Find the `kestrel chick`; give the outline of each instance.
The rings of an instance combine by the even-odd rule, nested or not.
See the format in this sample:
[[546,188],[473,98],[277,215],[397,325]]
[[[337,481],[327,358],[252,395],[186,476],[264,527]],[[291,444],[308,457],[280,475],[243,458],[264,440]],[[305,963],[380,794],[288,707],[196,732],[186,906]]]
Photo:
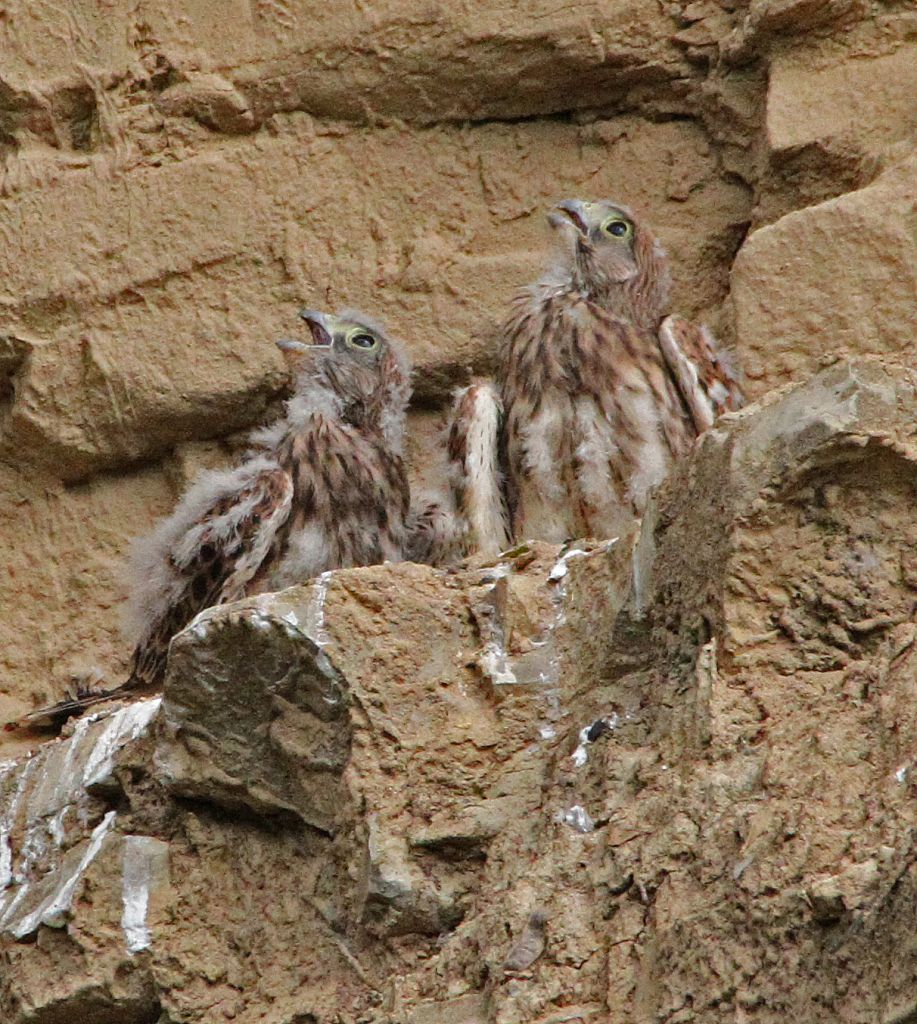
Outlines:
[[405,550],[409,492],[402,456],[404,417],[410,390],[408,364],[399,347],[377,326],[356,312],[334,316],[308,310],[300,314],[311,332],[312,342],[286,341],[278,342],[295,377],[295,392],[281,421],[252,437],[260,451],[235,470],[206,474],[189,490],[171,517],[135,549],[133,609],[139,636],[128,685],[161,683],[169,642],[200,610],[254,593],[294,585],[330,569],[402,559]]
[[[722,410],[739,407],[742,400],[736,377],[706,329],[668,315],[669,283],[667,256],[648,228],[629,209],[610,202],[563,201],[548,216],[560,244],[560,260],[538,282],[520,291],[502,333],[498,381],[503,410],[496,451],[473,451],[469,443],[450,452],[451,463],[461,475],[470,458],[481,464],[499,456],[506,475],[505,495],[514,540],[541,539],[557,542],[579,536],[615,537],[644,511],[647,495]],[[465,392],[456,403],[451,434],[459,439],[485,435],[468,415],[469,398]],[[456,492],[459,512],[469,521],[500,514],[493,504],[485,508]]]
[[136,643],[129,679],[115,690],[90,695],[49,709],[59,718],[124,689],[162,684],[170,640],[202,610],[249,595],[296,584],[330,569],[403,559],[406,553],[409,488],[401,453],[405,414],[410,391],[408,360],[381,328],[356,312],[333,316],[308,310],[300,314],[311,332],[311,342],[278,341],[295,378],[294,391],[282,420],[252,436],[253,451],[237,469],[203,473],[152,535],[135,544],[132,561],[131,615]]

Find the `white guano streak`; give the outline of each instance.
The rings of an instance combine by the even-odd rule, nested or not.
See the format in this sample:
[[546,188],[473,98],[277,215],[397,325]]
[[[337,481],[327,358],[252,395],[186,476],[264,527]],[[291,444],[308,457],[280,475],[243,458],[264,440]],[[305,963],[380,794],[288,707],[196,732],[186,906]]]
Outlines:
[[87,788],[101,781],[112,771],[116,752],[126,743],[139,737],[149,725],[161,705],[161,698],[157,697],[150,700],[133,703],[115,713],[102,733],[95,742],[92,752],[85,765],[82,776],[82,785]]
[[594,829],[594,822],[584,807],[580,805],[574,805],[559,814],[557,820],[560,820],[574,830],[582,834],[586,834],[591,833]]
[[116,811],[109,811],[94,829],[86,848],[75,869],[63,882],[51,896],[47,897],[32,911],[24,917],[10,929],[16,938],[20,939],[36,931],[40,924],[45,924],[50,927],[62,927],[66,920],[65,915],[70,908],[76,885],[86,869],[99,852],[106,836],[113,825],[116,817]]
[[152,855],[149,844],[153,842],[145,836],[124,836],[122,871],[122,910],[121,924],[125,937],[127,952],[133,955],[149,948],[153,940],[147,922],[147,916],[152,870]]
[[307,620],[305,627],[307,633],[318,647],[324,647],[329,641],[325,628],[325,612],[324,608],[329,584],[334,574],[333,570],[329,570],[320,574],[313,584],[311,598],[306,616]]
[[[13,863],[11,841],[11,837],[19,807],[25,792],[29,778],[37,762],[36,758],[26,763],[22,768],[18,782],[10,803],[0,822],[0,892],[9,887],[13,880]],[[5,769],[2,778],[6,776],[18,766],[14,765]]]

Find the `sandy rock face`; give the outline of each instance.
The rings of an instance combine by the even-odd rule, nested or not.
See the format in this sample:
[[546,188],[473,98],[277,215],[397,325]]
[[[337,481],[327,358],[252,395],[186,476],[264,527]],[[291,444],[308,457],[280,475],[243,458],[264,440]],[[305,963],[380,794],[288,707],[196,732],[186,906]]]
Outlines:
[[340,571],[302,587],[205,612],[175,640],[164,696],[78,722],[71,735],[3,769],[0,896],[0,1007],[11,1024],[70,1019],[411,1022],[722,1020],[894,1020],[913,1012],[913,877],[914,627],[917,473],[917,379],[873,360],[838,365],[720,422],[653,502],[638,537],[566,546],[522,545],[497,562],[448,572],[407,564]]
[[892,167],[868,187],[796,212],[750,235],[736,258],[732,274],[732,296],[736,313],[736,327],[743,342],[744,366],[756,394],[780,380],[796,380],[840,354],[888,353],[913,366],[915,346],[913,309],[917,306],[917,243],[909,226],[917,200],[917,158]]
[[857,0],[579,4],[239,2],[6,4],[0,17],[0,441],[0,719],[8,720],[77,686],[120,682],[129,653],[119,635],[120,574],[130,540],[167,512],[198,470],[237,458],[247,429],[276,415],[287,384],[272,340],[297,330],[297,308],[356,306],[380,318],[407,344],[416,369],[407,451],[416,484],[443,484],[437,428],[451,388],[494,366],[498,326],[516,289],[538,275],[548,254],[544,208],[564,196],[612,197],[631,205],[653,226],[672,258],[674,310],[704,320],[736,349],[756,405],[717,424],[656,498],[637,538],[523,546],[496,562],[444,572],[408,565],[355,570],[208,613],[176,639],[164,698],[98,713],[28,756],[30,737],[0,735],[0,1020],[13,1024],[218,1022],[269,1024],[593,1024],[615,1021],[901,1024],[914,1018],[915,549],[914,30],[908,5]]
[[[417,425],[437,416],[452,386],[494,365],[496,329],[515,290],[538,274],[546,257],[545,206],[563,196],[613,196],[634,206],[653,225],[673,258],[675,309],[707,320],[747,362],[753,395],[802,377],[838,354],[896,353],[906,359],[914,257],[904,226],[914,197],[900,165],[913,139],[912,69],[916,66],[910,11],[894,5],[877,13],[860,0],[778,2],[567,5],[547,0],[510,5],[385,2],[350,8],[309,3],[92,3],[79,1],[59,10],[22,4],[3,18],[0,93],[0,540],[16,559],[16,578],[0,581],[5,609],[0,709],[7,718],[55,697],[87,674],[116,683],[127,657],[117,629],[117,568],[133,535],[146,532],[175,499],[186,454],[209,444],[217,462],[238,450],[238,433],[275,414],[285,383],[272,340],[296,329],[296,308],[357,306],[380,317],[407,342],[416,366]],[[443,481],[422,445],[413,466],[419,479]],[[40,600],[42,616],[20,610]]]

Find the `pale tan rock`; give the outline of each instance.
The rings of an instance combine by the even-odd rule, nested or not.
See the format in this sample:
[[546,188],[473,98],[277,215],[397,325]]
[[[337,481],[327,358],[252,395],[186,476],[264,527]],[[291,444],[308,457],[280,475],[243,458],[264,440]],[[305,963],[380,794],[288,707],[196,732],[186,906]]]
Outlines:
[[230,134],[243,134],[253,131],[256,127],[255,119],[244,96],[226,79],[220,75],[186,72],[185,80],[165,89],[156,99],[156,107],[166,114],[193,117],[206,126]]
[[823,3],[811,0],[752,0],[742,15],[734,31],[721,43],[721,53],[729,62],[746,63],[770,47],[778,37],[798,35],[805,38],[812,33],[832,27],[837,31],[847,29],[868,14],[868,7],[864,0],[829,0]]
[[[417,399],[443,401],[452,385],[468,378],[468,368],[493,366],[493,332],[516,289],[538,273],[545,255],[544,209],[562,193],[619,192],[635,203],[644,195],[672,249],[686,312],[722,300],[722,284],[713,278],[700,289],[683,285],[713,262],[716,238],[743,217],[748,196],[715,178],[712,164],[698,166],[690,199],[663,213],[668,167],[659,163],[658,146],[673,155],[700,142],[692,127],[640,126],[614,146],[615,170],[606,167],[607,146],[596,138],[577,154],[579,128],[545,123],[530,131],[484,126],[471,141],[454,129],[437,129],[419,137],[394,128],[369,134],[353,129],[334,139],[301,124],[237,153],[203,150],[176,163],[138,167],[121,178],[102,175],[102,162],[67,175],[48,204],[26,191],[0,201],[0,215],[17,224],[0,259],[0,274],[11,299],[0,312],[0,323],[29,344],[29,356],[19,369],[0,449],[72,481],[164,451],[177,443],[233,432],[258,421],[284,382],[273,340],[296,331],[299,306],[357,306],[381,318],[406,342],[416,363]],[[481,185],[479,168],[504,167],[520,160],[520,151],[540,152],[537,174],[525,174],[525,223],[493,217],[493,196],[506,203],[505,184]],[[365,194],[367,173],[406,181],[406,192],[378,202],[352,199]],[[714,213],[707,252],[694,210],[700,201]],[[40,308],[62,303],[69,313],[34,326]]]
[[[595,4],[579,12],[556,0],[532,0],[505,10],[480,1],[460,7],[433,3],[421,12],[407,0],[391,0],[369,9],[309,3],[252,9],[243,3],[188,6],[174,0],[144,7],[141,23],[135,23],[128,6],[116,6],[103,20],[91,3],[77,2],[66,12],[50,12],[38,32],[35,17],[23,16],[10,57],[10,72],[23,87],[44,91],[53,81],[83,80],[92,73],[126,74],[156,68],[156,57],[173,66],[203,73],[229,71],[234,85],[248,96],[261,121],[275,111],[302,109],[318,115],[366,120],[388,115],[421,122],[523,116],[569,109],[571,90],[580,98],[576,106],[595,106],[634,84],[674,77],[685,71],[679,53],[668,40],[672,24],[658,9],[632,0],[608,8]],[[87,45],[74,45],[73,35],[87,38]]]
[[917,93],[917,45],[912,42],[884,54],[859,56],[853,59],[841,52],[836,54],[834,63],[817,53],[792,51],[773,57],[770,68],[767,104],[767,137],[770,148],[777,153],[843,136],[866,149],[881,150],[889,145],[917,136],[917,112],[914,98]]
[[165,473],[158,469],[142,469],[123,477],[104,476],[82,485],[67,488],[51,476],[0,466],[0,505],[6,570],[0,577],[0,688],[3,692],[4,722],[60,697],[69,686],[120,683],[128,655],[120,630],[123,567],[131,536],[137,532],[138,524],[167,513],[176,495]]
[[913,158],[890,169],[868,187],[790,214],[750,235],[737,257],[731,274],[738,344],[751,395],[757,396],[778,385],[800,379],[832,359],[850,355],[885,354],[899,357],[906,365],[915,366],[913,311],[917,302],[917,244],[907,226],[917,201],[917,162]]

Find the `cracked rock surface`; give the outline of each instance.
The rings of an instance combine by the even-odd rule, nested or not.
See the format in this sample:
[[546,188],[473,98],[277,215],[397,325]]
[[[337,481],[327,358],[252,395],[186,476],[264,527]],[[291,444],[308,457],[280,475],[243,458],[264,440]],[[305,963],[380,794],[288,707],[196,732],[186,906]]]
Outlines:
[[917,501],[917,379],[873,360],[840,363],[720,421],[656,497],[637,536],[567,545],[525,544],[495,562],[445,571],[407,564],[338,571],[307,585],[208,611],[174,641],[164,696],[104,710],[70,725],[69,734],[3,766],[0,791],[0,1016],[11,1024],[86,1020],[125,1022],[259,1021],[383,1024],[648,1021],[894,1021],[913,1013],[915,868]]

